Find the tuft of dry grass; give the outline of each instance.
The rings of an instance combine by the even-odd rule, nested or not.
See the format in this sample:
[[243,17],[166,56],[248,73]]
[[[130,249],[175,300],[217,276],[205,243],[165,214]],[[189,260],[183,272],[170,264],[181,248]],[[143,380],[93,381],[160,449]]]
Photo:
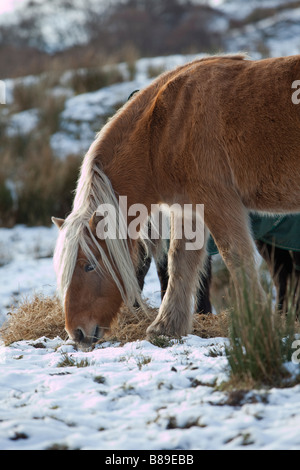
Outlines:
[[[12,307],[7,320],[0,329],[0,335],[5,344],[8,345],[14,342],[24,340],[35,340],[43,336],[50,338],[54,338],[58,336],[63,339],[67,339],[67,334],[64,327],[64,316],[61,304],[57,297],[47,297],[40,295],[35,295],[33,299],[25,299],[20,303],[18,307]],[[101,341],[117,341],[123,344],[134,341],[141,340],[146,338],[146,330],[155,318],[159,310],[148,306],[146,314],[142,309],[138,309],[133,313],[127,307],[122,306],[116,318],[113,322],[110,330]],[[228,334],[228,316],[226,310],[218,315],[209,314],[207,315],[195,314],[192,334],[197,335],[203,338],[220,337],[226,337]]]
[[[153,307],[147,306],[147,314],[141,309],[136,309],[133,314],[127,307],[122,306],[116,318],[113,322],[110,330],[101,341],[117,341],[121,343],[121,345],[146,338],[146,330],[154,320],[158,313],[158,309]],[[225,311],[217,315],[209,314],[205,315],[201,314],[195,314],[193,318],[193,329],[192,334],[205,338],[224,337],[228,336],[228,319],[227,312]],[[158,344],[156,340],[154,344]]]
[[195,314],[193,324],[193,334],[201,337],[202,338],[228,337],[229,325],[229,312],[226,310],[222,310],[219,314],[215,315],[211,313],[209,314]]
[[57,297],[48,297],[40,295],[35,295],[31,300],[25,298],[17,307],[12,307],[7,319],[0,329],[0,336],[6,346],[14,342],[24,340],[35,340],[43,336],[53,339],[58,336],[63,339],[67,339],[67,334],[64,328],[64,316],[61,304]]

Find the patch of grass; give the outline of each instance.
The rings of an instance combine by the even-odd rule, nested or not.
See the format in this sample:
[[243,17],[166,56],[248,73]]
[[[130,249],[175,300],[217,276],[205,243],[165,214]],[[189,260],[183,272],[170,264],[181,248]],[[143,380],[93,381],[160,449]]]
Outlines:
[[[51,136],[60,129],[60,116],[64,108],[67,92],[55,93],[54,87],[59,81],[58,75],[51,74],[51,77],[37,76],[29,80],[22,80],[15,83],[13,90],[13,102],[5,107],[6,113],[0,112],[0,226],[11,226],[18,224],[35,225],[51,225],[51,216],[64,217],[71,211],[73,199],[73,193],[78,177],[82,156],[76,154],[76,146],[73,154],[62,160],[56,156],[51,147]],[[22,121],[19,128],[15,127],[13,133],[8,132],[10,120],[17,113],[36,108],[38,119],[34,128],[29,132],[23,132]]]
[[140,370],[141,370],[143,366],[149,364],[151,361],[152,360],[151,357],[147,356],[140,355],[135,358],[136,360],[137,365],[139,369]]
[[15,441],[27,439],[30,437],[28,435],[22,432],[15,432],[14,436],[10,437],[10,440]]
[[106,381],[105,377],[101,375],[97,375],[99,376],[95,376],[93,380],[95,380],[93,381],[99,384],[104,384]]
[[66,353],[63,353],[62,356],[62,360],[58,363],[57,367],[74,367],[81,368],[88,367],[90,364],[89,360],[85,358],[79,360],[71,356]]
[[219,357],[224,355],[224,350],[215,346],[211,348],[210,348],[207,355],[212,358]]
[[293,352],[292,345],[296,333],[299,329],[299,325],[296,319],[296,309],[291,299],[285,316],[274,311],[271,291],[267,297],[267,301],[264,305],[257,303],[256,292],[251,291],[244,278],[243,296],[241,305],[234,304],[234,308],[231,310],[230,335],[230,345],[225,350],[230,369],[231,379],[227,386],[238,388],[249,388],[265,386],[287,386],[290,375],[284,366],[285,362],[290,361]]
[[45,88],[41,84],[38,79],[35,83],[26,84],[21,82],[15,84],[13,91],[14,107],[15,112],[18,112],[38,107],[42,104],[45,98]]
[[129,393],[133,393],[135,389],[134,388],[131,384],[129,384],[126,382],[122,384],[121,388],[124,392]]
[[35,340],[45,336],[52,339],[58,336],[65,340],[68,337],[64,327],[64,316],[61,303],[57,297],[48,297],[40,295],[36,295],[31,299],[24,299],[18,307],[12,307],[7,319],[0,329],[0,335],[5,344],[8,345],[14,342],[24,340]]
[[64,451],[69,450],[71,449],[67,446],[69,445],[59,443],[55,443],[53,444],[45,450],[60,451]]
[[207,425],[202,423],[201,421],[201,417],[196,417],[193,419],[188,420],[185,424],[181,425],[179,425],[175,416],[170,416],[168,419],[167,426],[166,424],[166,429],[189,429],[193,427],[198,427],[203,428],[207,427]]
[[123,82],[124,78],[118,67],[111,66],[106,68],[101,67],[97,67],[84,69],[80,69],[74,72],[70,80],[70,85],[73,89],[76,94],[79,94],[96,91],[104,87],[117,83]]
[[[3,180],[1,180],[1,175],[0,177],[0,225],[4,225],[5,224],[9,225],[9,222],[11,218],[11,213],[13,209],[13,198],[10,190],[7,186],[7,183]],[[1,264],[1,258],[0,260],[0,266]]]
[[27,135],[18,134],[1,140],[0,151],[0,225],[24,224],[31,225],[51,225],[51,215],[64,218],[66,214],[70,212],[73,200],[73,193],[78,177],[79,169],[83,156],[75,155],[70,155],[64,160],[57,159],[52,151],[49,139],[52,131],[57,129],[62,101],[49,98],[41,111],[41,126],[37,131]]
[[39,128],[43,130],[43,132],[47,131],[51,135],[59,130],[60,116],[61,112],[63,111],[66,98],[65,96],[54,96],[50,94],[45,97],[45,99],[39,108],[40,117]]
[[192,378],[191,380],[190,378],[191,384],[189,385],[193,388],[197,388],[199,386],[203,386],[207,387],[216,388],[216,381],[212,382],[206,382],[199,380],[196,378]]
[[165,67],[163,66],[157,66],[149,65],[147,69],[147,74],[149,78],[155,78],[161,74],[165,71]]
[[161,348],[166,348],[172,345],[172,341],[170,337],[159,335],[161,336],[156,336],[150,339],[150,342],[154,345]]

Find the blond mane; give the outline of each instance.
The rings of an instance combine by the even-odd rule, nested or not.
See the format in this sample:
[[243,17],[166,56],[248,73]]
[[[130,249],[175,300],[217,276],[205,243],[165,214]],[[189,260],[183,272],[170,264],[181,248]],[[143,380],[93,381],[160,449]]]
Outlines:
[[[92,232],[88,222],[100,204],[106,203],[112,204],[119,215],[119,204],[108,178],[95,162],[97,155],[93,150],[96,143],[101,137],[101,132],[98,137],[84,158],[74,200],[73,209],[71,213],[66,219],[60,231],[54,253],[54,266],[57,277],[58,292],[63,302],[71,282],[77,259],[78,247],[82,249],[89,263],[93,265],[100,276],[105,275],[105,269],[110,274],[120,291],[123,300],[128,306],[132,306],[136,300],[142,305],[142,301],[134,267],[130,253],[128,241],[122,239],[112,240],[107,237],[105,241],[108,251],[107,255]],[[94,253],[98,253],[105,268],[101,267]],[[121,284],[116,273],[120,274],[122,280]]]

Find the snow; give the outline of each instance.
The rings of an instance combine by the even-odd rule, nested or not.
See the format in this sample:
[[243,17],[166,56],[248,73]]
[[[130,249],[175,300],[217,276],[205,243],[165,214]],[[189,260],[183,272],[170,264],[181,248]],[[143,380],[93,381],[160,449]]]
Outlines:
[[238,20],[242,20],[249,16],[251,13],[257,9],[269,9],[276,8],[281,6],[285,6],[288,2],[285,0],[226,0],[218,5],[216,5],[218,9],[230,17]]
[[[276,389],[248,392],[239,402],[231,404],[227,394],[219,390],[218,386],[228,378],[227,360],[224,354],[224,347],[227,340],[223,338],[203,339],[192,334],[162,350],[144,339],[122,346],[107,342],[90,351],[77,351],[71,342],[56,338],[51,340],[44,337],[34,341],[21,341],[6,347],[0,344],[0,449],[11,450],[75,449],[130,450],[161,450],[266,449],[300,449],[300,386],[284,389]],[[0,229],[3,265],[0,269],[0,297],[3,319],[14,292],[29,296],[36,292],[50,294],[55,292],[56,287],[51,255],[57,235],[56,226],[29,228],[18,226],[11,229]],[[153,305],[159,306],[159,284],[153,264],[146,279],[145,295]],[[66,357],[79,366],[60,366]],[[219,353],[210,355],[211,348]]]
[[300,12],[300,8],[294,8],[285,10],[267,18],[247,25],[241,29],[232,30],[226,41],[227,47],[229,51],[246,50],[253,56],[263,47],[268,56],[275,57],[299,54],[300,48],[300,42],[299,38],[300,28],[299,24]]
[[19,113],[14,114],[11,118],[8,123],[7,134],[9,137],[13,137],[16,135],[26,135],[31,133],[37,126],[39,122],[39,111],[33,108],[32,109],[26,110]]
[[[33,24],[38,33],[38,37],[31,37],[31,45],[43,48],[48,52],[59,51],[77,44],[85,44],[90,38],[86,25],[89,15],[98,14],[105,10],[107,6],[107,0],[73,0],[71,5],[60,0],[38,0],[34,2],[26,0],[16,6],[15,10],[4,13],[0,15],[0,24],[14,26],[23,21]],[[28,36],[26,27],[21,33],[26,40]]]
[[57,230],[54,226],[50,228],[45,227],[29,228],[20,225],[12,229],[0,228],[0,324],[2,323],[11,304],[21,297],[25,297],[34,291],[37,293],[41,291],[47,295],[53,294],[56,289],[56,282],[54,272],[52,266],[52,256],[57,234]]

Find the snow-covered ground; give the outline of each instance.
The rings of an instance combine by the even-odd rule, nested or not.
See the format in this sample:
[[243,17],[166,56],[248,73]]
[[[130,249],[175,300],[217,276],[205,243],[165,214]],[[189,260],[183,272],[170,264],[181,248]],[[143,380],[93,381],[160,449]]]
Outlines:
[[[227,379],[227,361],[224,353],[225,338],[205,339],[190,335],[164,349],[160,348],[145,340],[121,345],[106,343],[88,352],[75,351],[73,345],[58,338],[51,340],[44,338],[34,341],[22,341],[6,347],[0,345],[0,449],[63,449],[152,450],[243,449],[300,449],[300,387],[255,391],[241,396],[229,395],[218,390],[217,386]],[[55,279],[50,255],[56,239],[56,228],[27,228],[19,226],[12,229],[0,229],[3,265],[0,269],[0,298],[3,316],[11,299],[17,292],[31,296],[35,292],[55,292]],[[159,304],[159,284],[153,266],[146,280],[145,294],[154,306]],[[61,363],[67,358],[75,365],[65,366]]]

